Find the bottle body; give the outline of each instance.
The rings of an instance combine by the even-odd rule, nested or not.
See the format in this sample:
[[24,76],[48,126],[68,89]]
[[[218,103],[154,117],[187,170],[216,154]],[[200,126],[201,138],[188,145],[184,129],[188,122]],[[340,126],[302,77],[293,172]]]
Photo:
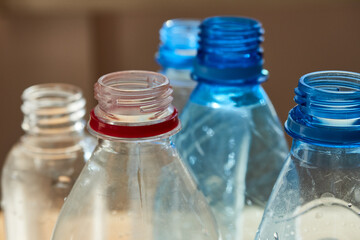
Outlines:
[[294,140],[291,153],[286,161],[277,181],[265,212],[264,217],[258,232],[256,239],[273,239],[275,235],[279,239],[293,240],[344,239],[357,239],[360,233],[360,228],[358,227],[360,223],[359,215],[360,207],[360,190],[358,187],[358,178],[360,170],[359,160],[360,152],[360,147],[345,148],[318,146],[306,143],[298,140]]
[[[74,141],[73,137],[65,136],[58,138],[55,142],[53,137],[49,138],[42,138],[31,136],[24,136],[16,146],[10,152],[4,166],[2,177],[3,205],[6,227],[6,238],[9,240],[16,240],[49,239],[59,213],[65,199],[68,195],[85,162],[85,154],[83,149],[79,140]],[[47,144],[47,149],[42,148]]]
[[[210,229],[210,233],[202,225],[213,224],[211,213],[206,208],[206,201],[194,187],[194,183],[189,181],[187,173],[170,141],[167,139],[148,142],[135,141],[131,142],[113,142],[102,140],[84,169],[72,192],[65,203],[52,239],[95,239],[170,239],[213,239],[217,229]],[[201,228],[205,231],[197,231]]]
[[196,86],[196,82],[191,79],[190,75],[191,73],[189,69],[174,69],[170,68],[165,70],[161,72],[170,79],[170,83],[173,89],[173,98],[174,96],[173,103],[174,107],[181,113],[185,105],[188,101],[191,93],[195,87]]
[[218,221],[224,239],[252,239],[260,222],[266,202],[279,172],[283,161],[286,157],[287,147],[279,121],[273,108],[262,87],[258,85],[238,87],[234,86],[221,86],[203,83],[199,83],[186,107],[181,117],[184,129],[176,137],[176,145],[182,157],[189,167],[197,180],[200,188],[205,195]]
[[82,118],[85,112],[85,101],[82,97],[81,90],[74,86],[63,84],[44,84],[32,86],[24,91],[22,110],[25,116],[22,126],[26,133],[14,146],[9,153],[2,171],[2,204],[4,212],[7,240],[35,240],[49,239],[59,213],[64,202],[81,170],[93,149],[95,140],[83,131],[84,125]]

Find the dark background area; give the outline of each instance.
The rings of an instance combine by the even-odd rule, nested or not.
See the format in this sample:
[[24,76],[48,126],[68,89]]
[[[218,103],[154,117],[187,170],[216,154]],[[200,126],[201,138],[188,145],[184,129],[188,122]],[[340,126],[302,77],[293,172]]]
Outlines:
[[0,106],[2,112],[0,122],[0,165],[4,161],[6,154],[22,133],[21,127],[22,115],[20,109],[21,101],[20,97],[23,90],[30,85],[49,82],[62,82],[75,84],[82,88],[88,101],[88,110],[96,104],[93,98],[93,85],[100,76],[110,72],[122,70],[159,70],[154,58],[159,42],[158,31],[165,20],[175,18],[203,18],[216,15],[238,15],[251,17],[262,21],[265,31],[264,53],[265,67],[270,73],[270,79],[264,85],[282,121],[286,120],[288,111],[294,106],[293,91],[300,76],[309,72],[321,70],[344,70],[360,72],[360,1],[296,1],[292,0],[258,1],[219,1],[191,0],[177,1],[149,0],[76,0],[0,0],[0,77],[1,81]]

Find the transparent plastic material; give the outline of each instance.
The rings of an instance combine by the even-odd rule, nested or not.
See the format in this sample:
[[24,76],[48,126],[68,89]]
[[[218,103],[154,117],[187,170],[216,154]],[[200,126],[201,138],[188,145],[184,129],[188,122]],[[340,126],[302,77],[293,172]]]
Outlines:
[[180,113],[181,113],[185,105],[189,99],[189,97],[196,85],[196,82],[192,80],[190,76],[191,72],[190,70],[184,70],[172,69],[170,68],[160,72],[165,75],[170,79],[171,79],[171,84],[173,88],[173,104]]
[[174,99],[173,104],[180,113],[188,100],[191,92],[194,88],[196,84],[191,78],[190,75],[194,62],[198,45],[198,36],[200,21],[191,19],[172,19],[174,20],[169,20],[164,23],[160,31],[160,39],[161,41],[158,52],[156,55],[156,59],[162,68],[160,72],[169,78],[174,91],[173,94]]
[[[199,186],[208,200],[218,222],[223,238],[227,240],[253,239],[262,216],[268,198],[288,152],[282,128],[272,105],[263,89],[258,83],[263,81],[255,78],[266,72],[261,70],[251,77],[240,78],[240,74],[234,79],[226,79],[227,71],[232,71],[232,67],[226,66],[229,62],[228,58],[237,54],[236,49],[231,47],[235,38],[240,45],[247,37],[241,37],[241,25],[246,24],[243,28],[247,28],[249,23],[254,24],[259,32],[259,23],[249,19],[226,17],[224,18],[211,18],[204,21],[201,26],[200,45],[197,61],[201,66],[196,67],[193,74],[199,83],[190,98],[181,116],[183,129],[176,137],[175,142],[181,156],[188,165],[197,180]],[[221,63],[225,68],[211,66],[205,61],[211,57]],[[234,33],[230,28],[226,34],[216,37],[217,31],[226,31],[226,26],[237,26]],[[205,75],[207,68],[217,71],[217,79]],[[215,40],[221,41],[221,36],[225,36],[231,42],[222,45],[216,44]],[[243,65],[260,64],[257,60],[246,63],[244,59]],[[206,49],[212,43],[213,50]],[[244,66],[242,72],[248,72]],[[216,59],[212,54],[217,54]],[[223,52],[223,48],[229,49]]]
[[360,166],[360,158],[359,111],[354,111],[360,107],[360,74],[348,72],[334,71],[309,73],[300,79],[295,98],[298,105],[290,111],[288,120],[285,125],[287,131],[294,139],[290,155],[286,161],[275,185],[267,206],[256,237],[257,240],[277,239],[286,240],[354,240],[359,238],[360,232],[360,190],[359,186]]
[[186,161],[198,181],[200,188],[208,199],[221,228],[224,239],[252,239],[260,222],[266,202],[269,196],[287,153],[287,148],[281,127],[275,112],[264,91],[260,86],[246,87],[229,87],[215,88],[210,85],[200,83],[186,107],[181,119],[184,128],[176,138],[176,145],[182,157]]
[[[175,112],[171,104],[171,90],[168,79],[164,76],[156,73],[139,71],[125,71],[106,75],[99,80],[95,87],[95,95],[99,102],[94,111],[97,118],[91,118],[89,125],[91,132],[100,138],[99,143],[76,183],[63,208],[53,234],[52,240],[68,239],[81,240],[112,240],[116,239],[133,240],[169,239],[182,240],[215,240],[220,239],[215,221],[203,195],[197,188],[180,159],[176,150],[169,138],[181,129],[178,124],[171,130],[163,134],[144,137],[121,137],[123,132],[106,134],[104,128],[118,126],[122,129],[127,126],[130,131],[136,131],[140,128],[145,131],[152,129],[155,125],[169,121],[168,117]],[[95,126],[94,121],[101,121],[103,129],[95,129],[90,126]]]
[[85,134],[83,130],[85,123],[83,119],[85,112],[85,101],[80,90],[75,86],[63,84],[44,84],[33,86],[25,90],[22,97],[23,101],[22,110],[25,116],[22,126],[26,133],[12,149],[8,155],[2,173],[2,206],[4,211],[7,240],[48,240],[65,199],[70,191],[85,162],[89,157],[95,145],[95,139]]

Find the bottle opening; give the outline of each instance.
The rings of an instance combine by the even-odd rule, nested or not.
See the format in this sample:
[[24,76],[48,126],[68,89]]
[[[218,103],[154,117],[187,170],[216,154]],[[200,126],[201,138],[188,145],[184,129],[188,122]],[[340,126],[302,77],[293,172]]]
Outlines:
[[84,125],[82,119],[86,113],[85,108],[86,102],[83,96],[81,89],[73,85],[54,83],[52,84],[43,84],[31,86],[24,91],[22,95],[23,104],[20,108],[24,114],[24,119],[22,127],[27,132],[47,134],[58,133],[63,133],[71,131],[75,131],[83,129]]
[[93,110],[89,124],[90,129],[96,132],[106,136],[125,138],[139,138],[153,136],[163,134],[175,129],[179,128],[179,122],[177,116],[177,112],[171,104],[173,99],[172,94],[172,89],[167,78],[163,75],[158,73],[145,71],[122,71],[108,74],[100,78],[95,85],[95,97],[98,101],[97,107]]
[[353,143],[360,144],[360,73],[340,71],[322,71],[307,74],[300,78],[298,86],[295,90],[296,95],[294,99],[298,105],[290,111],[285,127],[288,133],[295,138],[304,138],[324,143],[338,144]]
[[[247,34],[248,35],[251,33],[255,34],[254,36],[258,37],[262,35],[264,31],[260,22],[254,19],[244,17],[226,16],[220,16],[208,18],[203,21],[201,25],[201,29],[207,30],[201,33],[204,34],[211,32],[216,34],[223,33],[229,33],[230,36],[226,36],[229,40],[231,36],[234,37]],[[238,33],[238,31],[244,31],[244,33]],[[258,41],[262,39],[257,39]]]
[[301,111],[311,116],[323,118],[336,119],[347,119],[360,118],[360,74],[350,72],[338,71],[321,71],[304,75],[299,81],[299,86],[295,90],[296,95],[295,98],[295,102],[299,104]]

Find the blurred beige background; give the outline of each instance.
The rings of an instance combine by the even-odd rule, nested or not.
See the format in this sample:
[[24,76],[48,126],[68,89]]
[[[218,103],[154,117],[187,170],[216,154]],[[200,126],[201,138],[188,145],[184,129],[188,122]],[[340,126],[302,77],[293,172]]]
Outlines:
[[0,108],[2,112],[0,122],[0,165],[9,149],[22,133],[20,126],[22,119],[20,96],[24,88],[34,84],[49,82],[63,82],[75,84],[83,88],[90,108],[94,106],[92,86],[100,75],[114,71],[139,69],[155,71],[159,69],[153,57],[158,45],[158,31],[164,21],[171,18],[201,18],[217,15],[239,15],[252,17],[261,20],[266,31],[264,47],[265,55],[265,66],[270,72],[270,79],[264,85],[283,122],[286,118],[289,110],[293,105],[293,90],[300,76],[311,71],[336,69],[360,72],[360,1],[282,0],[237,1],[233,0],[187,0],[179,1],[145,0],[0,0],[0,77],[1,81]]

